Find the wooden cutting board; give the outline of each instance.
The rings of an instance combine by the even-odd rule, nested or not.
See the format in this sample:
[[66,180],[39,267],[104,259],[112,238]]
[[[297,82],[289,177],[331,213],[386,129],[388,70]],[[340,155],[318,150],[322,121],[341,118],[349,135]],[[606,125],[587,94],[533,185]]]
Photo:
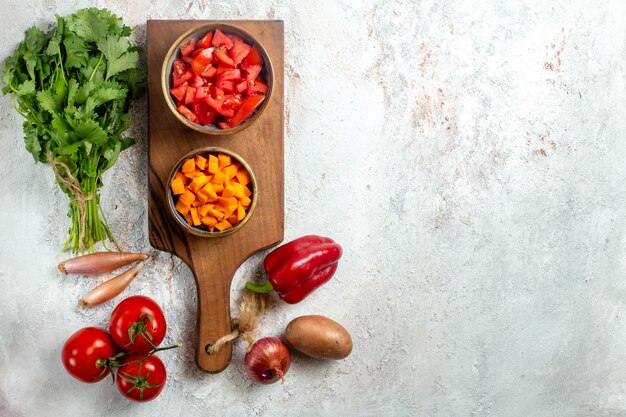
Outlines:
[[[189,29],[213,21],[173,21],[149,20],[147,24],[148,109],[149,121],[148,133],[149,161],[149,239],[153,247],[176,255],[192,269],[197,286],[196,364],[204,371],[214,373],[224,370],[230,362],[232,351],[230,343],[213,355],[206,354],[206,346],[231,331],[230,302],[231,281],[237,268],[252,254],[282,241],[284,229],[284,148],[283,123],[284,93],[284,26],[282,21],[220,21],[245,29],[264,46],[272,62],[274,70],[274,90],[266,109],[250,127],[236,134],[219,137],[202,134],[185,126],[172,115],[163,96],[160,77],[163,61],[168,50],[177,38]],[[216,239],[198,237],[185,232],[175,221],[169,211],[166,197],[168,176],[174,165],[184,155],[192,150],[207,146],[217,146],[232,150],[248,162],[257,179],[258,203],[247,224],[234,234]]]

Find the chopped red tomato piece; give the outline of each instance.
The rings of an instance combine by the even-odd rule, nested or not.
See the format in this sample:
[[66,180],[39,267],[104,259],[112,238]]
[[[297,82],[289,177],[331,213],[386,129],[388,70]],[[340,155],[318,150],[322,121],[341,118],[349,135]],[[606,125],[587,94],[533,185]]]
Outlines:
[[184,56],[187,56],[191,54],[194,50],[195,49],[197,40],[196,39],[192,39],[189,43],[185,44],[180,47],[181,54]]
[[253,96],[248,96],[236,113],[232,118],[229,123],[233,127],[237,126],[241,123],[252,114],[255,109],[262,103],[265,98],[265,95],[251,95]]
[[262,69],[262,67],[258,65],[249,65],[251,66],[246,66],[242,69],[248,74],[246,78],[249,82],[250,81],[256,80],[260,73]]
[[241,81],[240,83],[236,84],[235,89],[236,92],[241,93],[245,91],[247,91],[247,81]]
[[197,75],[201,75],[207,66],[211,64],[213,57],[213,50],[210,48],[206,49],[202,49],[200,53],[196,57],[193,61],[192,66],[193,70]]
[[196,88],[191,86],[189,86],[186,92],[184,104],[187,105],[193,103],[195,98],[196,92]]
[[227,117],[233,117],[235,113],[233,109],[223,108],[224,100],[223,96],[218,96],[218,98],[213,98],[210,94],[206,98],[206,103],[214,110],[221,115]]
[[175,97],[176,99],[180,101],[184,99],[186,95],[187,86],[186,85],[182,85],[180,86],[171,88],[170,91],[171,95]]
[[247,65],[263,65],[263,59],[258,49],[254,46],[255,47],[252,47],[247,56],[243,59],[241,63]]
[[192,78],[193,74],[190,71],[186,71],[182,76],[178,76],[178,75],[174,73],[173,76],[173,85],[176,87],[183,84],[184,83]]
[[244,58],[248,55],[251,49],[251,46],[246,44],[238,38],[234,40],[232,49],[229,52],[233,60],[235,65],[240,64]]
[[213,53],[219,64],[230,68],[234,68],[235,66],[233,59],[228,56],[223,50],[219,48],[215,48]]
[[202,48],[207,48],[211,47],[212,44],[213,34],[212,32],[208,32],[198,43],[198,45]]
[[189,109],[185,106],[184,105],[180,105],[177,109],[182,115],[192,122],[196,122],[197,118],[197,116]]
[[229,49],[233,46],[233,42],[231,38],[227,35],[226,35],[218,29],[217,28],[213,36],[212,43],[214,46],[219,47],[226,47],[224,48]]
[[247,90],[246,91],[248,95],[250,95],[258,93],[265,94],[267,91],[267,85],[263,82],[259,80],[256,80],[248,82]]
[[232,93],[234,88],[233,83],[232,81],[218,81],[216,85],[220,88],[226,93]]
[[209,87],[207,86],[201,86],[196,88],[196,91],[194,101],[198,102],[204,100],[208,94],[208,91]]
[[217,125],[219,128],[224,130],[232,128],[228,122],[219,121],[221,122],[217,122]]
[[183,56],[182,55],[181,60],[190,65],[194,62],[193,61],[194,57],[190,55],[188,56]]
[[217,76],[217,80],[220,81],[231,81],[236,80],[238,81],[242,79],[241,72],[241,70],[237,69],[231,69],[233,70],[228,70],[223,72]]
[[211,65],[208,65],[203,71],[201,75],[205,78],[211,78],[216,74],[217,70],[217,68]]

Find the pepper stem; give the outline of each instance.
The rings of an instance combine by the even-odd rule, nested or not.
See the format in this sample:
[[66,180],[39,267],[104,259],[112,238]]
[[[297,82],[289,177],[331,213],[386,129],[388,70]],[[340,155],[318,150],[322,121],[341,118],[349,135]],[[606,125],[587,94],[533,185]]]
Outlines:
[[262,285],[255,284],[251,282],[247,282],[246,285],[246,289],[258,293],[268,293],[272,291],[273,290],[273,286],[272,285],[269,281],[265,281]]

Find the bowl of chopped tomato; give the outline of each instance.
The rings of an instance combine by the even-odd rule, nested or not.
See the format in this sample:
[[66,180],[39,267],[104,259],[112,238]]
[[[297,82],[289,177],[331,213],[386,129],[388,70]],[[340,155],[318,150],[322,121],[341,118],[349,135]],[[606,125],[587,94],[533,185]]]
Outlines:
[[232,234],[245,225],[256,207],[257,195],[256,179],[250,167],[242,157],[231,151],[217,147],[205,147],[191,152],[182,157],[174,167],[169,178],[167,194],[168,205],[171,213],[178,224],[193,235],[205,237],[220,237]]
[[261,114],[268,104],[271,96],[273,83],[273,70],[269,56],[261,44],[251,35],[242,29],[232,25],[222,24],[208,24],[193,29],[185,33],[172,45],[165,58],[162,69],[162,85],[165,99],[174,116],[184,124],[198,132],[217,135],[226,135],[238,132],[251,125]]

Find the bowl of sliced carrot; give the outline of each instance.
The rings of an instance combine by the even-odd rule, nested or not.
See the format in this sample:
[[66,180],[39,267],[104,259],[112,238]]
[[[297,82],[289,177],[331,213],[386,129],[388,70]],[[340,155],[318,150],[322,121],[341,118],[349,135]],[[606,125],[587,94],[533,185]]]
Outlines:
[[217,147],[206,147],[192,151],[181,158],[170,174],[167,193],[170,211],[177,223],[191,234],[204,237],[220,237],[230,235],[244,226],[253,212],[257,201],[256,179],[250,167],[242,157],[231,151]]

